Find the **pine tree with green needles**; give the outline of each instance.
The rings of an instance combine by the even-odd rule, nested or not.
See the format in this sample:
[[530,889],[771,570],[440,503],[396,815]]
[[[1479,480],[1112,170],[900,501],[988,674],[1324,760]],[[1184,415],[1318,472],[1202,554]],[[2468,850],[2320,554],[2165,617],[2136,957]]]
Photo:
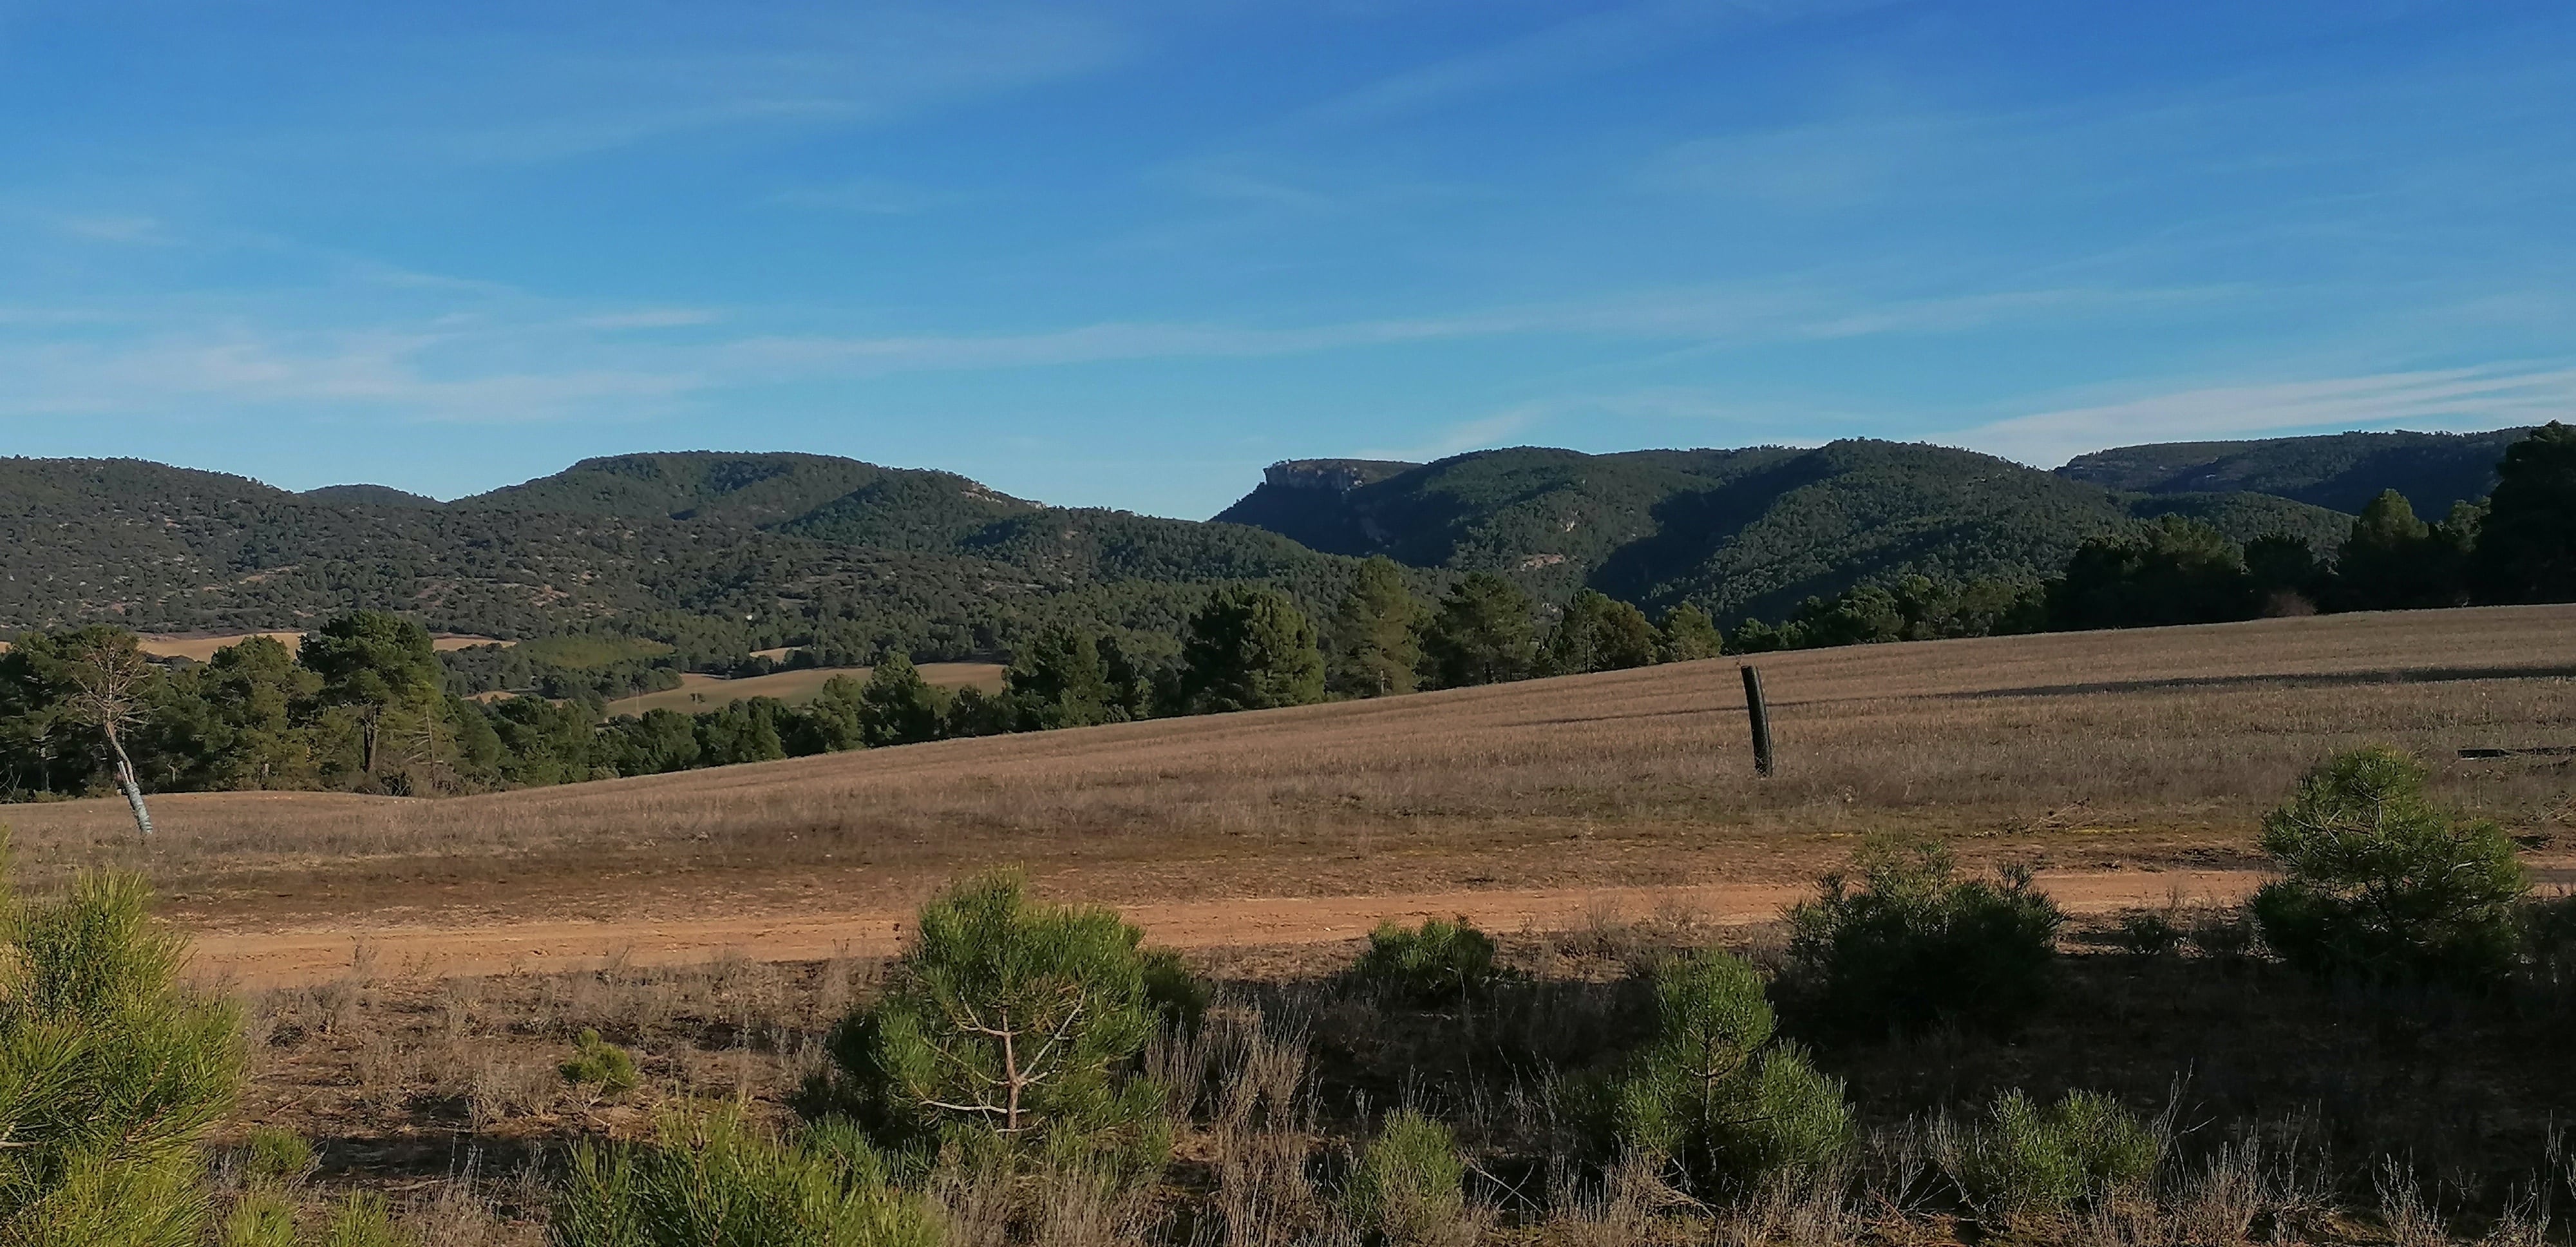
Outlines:
[[1575,674],[1640,667],[1656,662],[1659,636],[1636,606],[1609,598],[1596,590],[1586,589],[1576,592],[1540,653],[1540,669],[1547,674]]
[[813,1106],[851,1111],[891,1144],[926,1148],[948,1146],[997,1161],[1026,1156],[1135,1172],[1160,1164],[1170,1141],[1159,1089],[1133,1071],[1172,980],[1141,947],[1142,933],[1108,908],[1049,905],[1031,901],[1016,875],[996,874],[953,885],[920,910],[915,945],[890,969],[887,989],[878,1004],[847,1019],[833,1035],[834,1078],[811,1092]]
[[945,711],[944,699],[925,681],[907,656],[891,652],[871,670],[869,679],[858,695],[858,720],[861,739],[871,748],[929,741],[939,736]]
[[205,1231],[208,1209],[199,1144],[204,1132],[231,1108],[245,1059],[234,1007],[190,994],[176,983],[187,950],[184,938],[155,928],[145,915],[147,889],[132,875],[82,875],[61,901],[0,901],[6,982],[0,989],[0,1244],[82,1244],[86,1247],[193,1247]]
[[2472,569],[2482,600],[2497,602],[2576,602],[2576,426],[2554,421],[2508,449],[2498,469],[2498,482],[2480,526]]
[[1313,625],[1285,594],[1265,587],[1235,586],[1221,590],[1191,618],[1183,645],[1182,696],[1192,713],[1215,713],[1294,706],[1321,701],[1325,690],[1324,666]]
[[1664,662],[1692,661],[1720,656],[1724,651],[1723,637],[1707,614],[1691,604],[1684,603],[1667,610],[1660,632],[1657,657]]
[[1414,692],[1421,655],[1419,633],[1426,611],[1406,586],[1395,562],[1381,555],[1363,561],[1324,632],[1328,651],[1326,685],[1330,692],[1353,697],[1371,697]]
[[1536,658],[1530,598],[1509,581],[1489,573],[1477,572],[1465,575],[1439,603],[1423,637],[1424,670],[1433,686],[1447,688],[1495,683],[1527,678]]
[[2456,817],[2436,807],[2424,794],[2429,770],[2415,758],[2389,747],[2350,751],[2323,762],[2303,777],[2292,799],[2265,817],[2262,844],[2284,875],[2258,891],[2250,905],[2266,943],[2291,964],[2318,974],[2383,980],[2492,981],[2509,970],[2517,953],[2518,909],[2530,885],[2510,839],[2491,821]]
[[1090,633],[1066,627],[1051,627],[1038,633],[1016,651],[1003,679],[1010,726],[1016,730],[1044,730],[1101,724],[1119,719],[1117,691],[1111,688],[1096,640]]
[[1675,1164],[1690,1186],[1705,1194],[1736,1191],[1776,1174],[1819,1170],[1849,1148],[1854,1127],[1841,1080],[1817,1072],[1801,1048],[1776,1041],[1776,1022],[1760,977],[1748,962],[1719,948],[1670,959],[1652,972],[1658,1019],[1657,1037],[1630,1059],[1612,1087],[1612,1111],[1616,1136],[1631,1151]]

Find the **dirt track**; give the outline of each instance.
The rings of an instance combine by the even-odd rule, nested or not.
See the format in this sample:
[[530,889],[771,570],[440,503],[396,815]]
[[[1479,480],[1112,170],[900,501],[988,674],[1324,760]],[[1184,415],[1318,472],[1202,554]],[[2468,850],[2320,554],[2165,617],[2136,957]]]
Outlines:
[[[896,951],[908,912],[797,913],[673,922],[540,922],[448,927],[333,927],[272,932],[202,935],[195,941],[199,973],[250,987],[296,986],[325,981],[347,972],[363,946],[377,975],[425,978],[580,969],[621,953],[630,964],[691,964],[735,955],[758,961],[800,961],[842,956],[883,956]],[[1605,915],[1636,919],[1675,909],[1716,925],[1741,926],[1766,921],[1810,890],[1797,886],[1722,883],[1663,887],[1433,892],[1315,898],[1269,898],[1135,905],[1124,910],[1158,944],[1184,949],[1328,944],[1359,939],[1380,920],[1462,916],[1495,931],[1572,929]],[[2253,871],[2042,872],[2041,886],[2071,913],[2092,914],[2161,904],[2236,901],[2251,891],[2263,876]]]

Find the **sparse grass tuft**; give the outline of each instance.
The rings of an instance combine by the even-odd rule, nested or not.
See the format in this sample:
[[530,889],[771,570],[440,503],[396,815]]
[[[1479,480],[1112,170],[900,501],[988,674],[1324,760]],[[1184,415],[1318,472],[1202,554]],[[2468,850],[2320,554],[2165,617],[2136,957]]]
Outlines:
[[1464,1168],[1451,1129],[1417,1111],[1405,1109],[1389,1115],[1377,1135],[1362,1147],[1343,1190],[1342,1205],[1355,1226],[1387,1244],[1426,1245],[1460,1241],[1462,1229],[1472,1234],[1463,1199]]
[[930,1247],[938,1237],[919,1199],[890,1187],[882,1164],[854,1130],[821,1126],[800,1142],[784,1143],[751,1125],[732,1107],[682,1106],[666,1111],[650,1144],[585,1146],[576,1152],[553,1214],[551,1230],[558,1247]]
[[633,1056],[627,1050],[604,1041],[595,1030],[584,1029],[576,1039],[574,1055],[560,1064],[558,1069],[565,1081],[577,1087],[595,1088],[599,1094],[614,1097],[633,1090],[639,1085],[640,1079]]

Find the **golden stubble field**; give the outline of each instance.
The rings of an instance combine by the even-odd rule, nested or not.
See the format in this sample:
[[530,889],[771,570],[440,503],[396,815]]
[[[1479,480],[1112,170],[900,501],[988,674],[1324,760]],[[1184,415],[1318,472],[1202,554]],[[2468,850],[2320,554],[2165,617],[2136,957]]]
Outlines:
[[[749,677],[729,678],[692,672],[683,675],[679,687],[613,699],[608,705],[609,713],[639,715],[656,708],[692,713],[715,709],[733,701],[767,696],[793,705],[811,701],[830,680],[843,676],[862,683],[870,677],[873,668],[805,668]],[[952,689],[974,687],[989,693],[1001,689],[1004,666],[990,663],[927,663],[918,668],[925,682],[934,687]]]
[[2203,627],[1874,646],[1761,656],[1781,752],[1778,776],[1754,778],[1735,658],[1365,702],[963,741],[438,801],[295,793],[173,794],[155,802],[162,839],[138,847],[119,803],[88,801],[8,810],[21,867],[39,880],[81,865],[118,864],[150,872],[180,922],[227,939],[291,933],[347,951],[352,931],[481,928],[506,944],[547,923],[623,947],[670,923],[705,922],[704,950],[802,921],[806,947],[897,923],[908,905],[955,873],[1007,862],[1027,866],[1043,891],[1116,903],[1200,907],[1215,941],[1235,901],[1249,929],[1291,898],[1353,898],[1338,911],[1458,907],[1481,895],[1509,911],[1562,915],[1590,890],[1734,887],[1768,899],[1803,884],[1874,830],[1947,835],[1970,862],[2013,858],[2092,877],[2129,875],[2120,897],[2199,879],[2219,893],[2251,876],[2255,819],[2318,757],[2362,742],[2392,742],[2435,759],[2441,796],[2507,823],[2548,867],[2576,840],[2569,758],[2458,761],[2461,747],[2576,745],[2576,606],[2334,616]]

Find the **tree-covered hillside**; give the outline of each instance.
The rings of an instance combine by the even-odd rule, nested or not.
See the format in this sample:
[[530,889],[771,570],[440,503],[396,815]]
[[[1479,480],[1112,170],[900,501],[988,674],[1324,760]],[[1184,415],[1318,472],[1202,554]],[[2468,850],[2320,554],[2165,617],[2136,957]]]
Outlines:
[[954,474],[900,470],[819,456],[690,453],[592,459],[556,475],[445,505],[367,486],[293,494],[243,478],[134,461],[0,460],[0,625],[25,629],[105,620],[148,631],[296,628],[353,606],[402,610],[435,629],[522,638],[602,622],[639,629],[698,653],[808,643],[854,653],[890,646],[941,658],[989,652],[1024,630],[1064,618],[1170,635],[1216,582],[1273,579],[1308,601],[1330,601],[1348,574],[1344,563],[1257,529],[1058,508],[1008,498]]
[[2456,501],[2482,499],[2495,487],[2497,465],[2508,446],[2530,434],[2528,428],[2476,433],[2366,432],[2242,441],[2158,444],[2114,448],[2079,456],[2057,470],[2060,475],[2120,490],[2150,493],[2252,491],[2355,513],[2384,490],[2397,489],[2420,514],[2440,516]]
[[1559,601],[1584,586],[1655,609],[1690,600],[1724,618],[1783,614],[1808,596],[1828,596],[1858,583],[1913,574],[1957,580],[1983,576],[2037,577],[2059,567],[2083,540],[2140,519],[2176,512],[2205,520],[2240,541],[2280,532],[2331,547],[2350,517],[2287,500],[2251,494],[2129,495],[1968,451],[1855,439],[1811,450],[1780,447],[1587,455],[1565,450],[1526,448],[1471,453],[1360,482],[1285,465],[1220,519],[1259,519],[1322,540],[1333,554],[1384,555],[1412,565],[1505,573],[1538,597]]
[[1805,599],[1904,576],[2037,578],[2059,568],[2084,539],[2163,513],[2200,517],[2238,541],[2284,532],[2330,548],[2349,517],[2255,493],[2126,493],[1965,451],[1853,440],[1815,449],[1776,447],[1589,455],[1536,447],[1475,453],[1424,465],[1342,459],[1285,464],[1215,523],[1053,507],[1001,494],[961,476],[806,454],[660,453],[588,459],[560,473],[449,503],[358,485],[293,494],[243,478],[132,461],[10,460],[0,465],[0,627],[51,627],[109,621],[148,631],[291,629],[354,607],[399,610],[438,630],[524,637],[602,625],[665,641],[698,662],[789,644],[853,658],[894,647],[928,660],[991,653],[1045,623],[1076,619],[1126,635],[1145,654],[1176,650],[1181,622],[1220,584],[1267,581],[1318,612],[1340,598],[1355,556],[1390,555],[1423,592],[1473,570],[1504,574],[1550,609],[1586,586],[1655,611],[1689,600],[1722,618],[1783,617]]

